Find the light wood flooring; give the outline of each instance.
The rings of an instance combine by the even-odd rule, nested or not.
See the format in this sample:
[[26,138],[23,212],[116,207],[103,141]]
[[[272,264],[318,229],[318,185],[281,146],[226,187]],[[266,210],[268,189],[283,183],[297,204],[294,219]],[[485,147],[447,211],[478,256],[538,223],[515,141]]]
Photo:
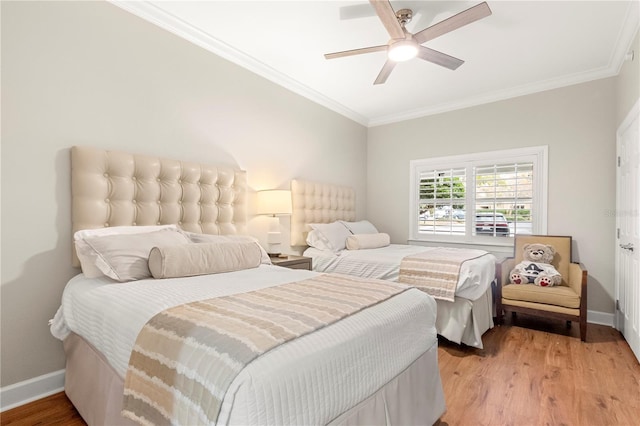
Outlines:
[[[436,424],[440,426],[469,425],[530,425],[623,426],[640,425],[640,365],[619,332],[609,327],[589,324],[586,343],[579,341],[577,325],[568,330],[563,322],[539,320],[520,315],[515,321],[508,317],[506,324],[488,331],[483,337],[485,348],[481,350],[453,344],[441,338],[439,345],[439,363],[447,407],[447,411]],[[0,425],[81,425],[85,424],[63,393],[61,393],[0,414]]]

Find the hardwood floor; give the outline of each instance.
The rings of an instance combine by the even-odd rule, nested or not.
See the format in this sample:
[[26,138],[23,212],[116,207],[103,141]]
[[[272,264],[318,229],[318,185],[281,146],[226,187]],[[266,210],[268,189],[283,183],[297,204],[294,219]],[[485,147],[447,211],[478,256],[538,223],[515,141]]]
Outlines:
[[56,394],[4,412],[0,413],[0,425],[6,425],[25,426],[48,425],[83,426],[87,425],[63,392]]
[[[437,426],[472,425],[524,425],[627,426],[640,424],[640,365],[619,332],[609,327],[589,324],[586,343],[580,342],[577,324],[567,330],[563,322],[542,320],[519,315],[515,322],[508,318],[506,324],[488,331],[483,338],[485,348],[481,350],[453,344],[441,338],[439,345],[439,363],[448,411],[438,421]],[[0,425],[61,425],[80,426],[85,424],[64,394],[60,393],[0,414]]]
[[483,337],[483,350],[453,344],[441,339],[439,349],[439,363],[447,408],[438,425],[572,425],[579,426],[640,425],[640,365],[620,333],[611,327],[589,324],[586,343],[579,340],[579,329],[576,323],[568,330],[564,322],[540,319],[519,314],[516,320],[507,317],[505,325],[492,328]]

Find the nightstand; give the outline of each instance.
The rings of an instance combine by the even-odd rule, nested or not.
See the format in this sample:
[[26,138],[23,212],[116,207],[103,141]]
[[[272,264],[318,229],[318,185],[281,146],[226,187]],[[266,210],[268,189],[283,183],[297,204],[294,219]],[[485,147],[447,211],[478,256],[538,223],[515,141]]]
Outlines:
[[293,255],[282,255],[285,257],[272,257],[270,258],[273,264],[274,265],[288,268],[293,269],[301,269],[312,270],[312,259],[308,257]]

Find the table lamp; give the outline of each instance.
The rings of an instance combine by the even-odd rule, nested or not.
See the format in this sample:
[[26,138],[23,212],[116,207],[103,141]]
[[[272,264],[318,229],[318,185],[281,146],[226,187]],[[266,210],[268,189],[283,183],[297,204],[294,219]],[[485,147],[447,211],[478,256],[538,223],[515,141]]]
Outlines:
[[281,253],[281,240],[280,223],[277,216],[292,214],[291,192],[287,190],[263,190],[257,192],[257,214],[264,215],[268,215],[272,217],[267,235],[267,253],[273,257],[278,257]]

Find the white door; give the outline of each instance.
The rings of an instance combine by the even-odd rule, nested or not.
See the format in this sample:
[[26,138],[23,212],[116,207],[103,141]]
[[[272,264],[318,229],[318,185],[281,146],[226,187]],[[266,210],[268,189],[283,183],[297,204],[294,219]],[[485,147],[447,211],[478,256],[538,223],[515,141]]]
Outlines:
[[631,347],[636,357],[640,362],[640,194],[640,113],[639,100],[635,105],[618,130],[617,135],[617,149],[618,155],[616,216],[617,232],[615,284],[615,290],[617,302],[616,319],[616,327],[620,330]]

